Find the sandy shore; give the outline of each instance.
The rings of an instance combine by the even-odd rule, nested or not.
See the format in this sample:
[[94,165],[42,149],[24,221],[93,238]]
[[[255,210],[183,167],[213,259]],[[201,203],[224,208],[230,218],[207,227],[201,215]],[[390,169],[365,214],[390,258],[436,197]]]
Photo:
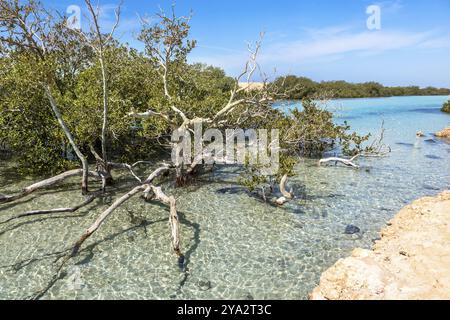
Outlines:
[[262,82],[243,82],[239,83],[239,85],[240,88],[245,88],[245,91],[260,90],[262,90],[264,87],[264,83]]
[[356,249],[350,257],[340,260],[333,266],[322,274],[320,284],[311,294],[310,298],[314,300],[327,299],[341,299],[345,300],[362,299],[450,299],[450,191],[446,191],[438,196],[422,198],[403,208],[391,221],[381,234],[381,240],[377,242],[372,250]]

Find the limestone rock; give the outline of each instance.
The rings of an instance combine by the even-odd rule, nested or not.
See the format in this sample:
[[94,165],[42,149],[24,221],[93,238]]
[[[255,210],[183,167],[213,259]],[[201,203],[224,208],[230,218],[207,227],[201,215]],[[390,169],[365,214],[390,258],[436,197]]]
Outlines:
[[450,127],[447,127],[447,128],[441,131],[436,133],[436,136],[442,138],[446,138],[450,139]]
[[388,226],[381,233],[381,240],[377,241],[373,250],[355,249],[350,257],[340,260],[333,266],[322,274],[319,285],[310,295],[310,299],[317,300],[350,300],[367,299],[371,300],[422,299],[450,299],[450,191],[446,191],[438,196],[423,198],[404,208],[389,222]]

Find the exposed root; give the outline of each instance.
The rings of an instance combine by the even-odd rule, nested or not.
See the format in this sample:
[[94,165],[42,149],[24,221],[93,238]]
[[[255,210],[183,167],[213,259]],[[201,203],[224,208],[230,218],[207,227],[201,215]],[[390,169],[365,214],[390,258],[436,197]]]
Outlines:
[[286,197],[282,196],[284,197],[281,197],[277,199],[276,199],[275,203],[280,206],[282,206],[288,202],[289,201]]
[[286,184],[288,179],[288,175],[284,175],[281,180],[280,183],[280,192],[281,192],[283,196],[277,199],[276,199],[275,203],[280,206],[284,205],[286,203],[294,197],[293,194],[292,190],[288,192],[286,189]]
[[286,184],[288,179],[288,175],[284,175],[281,180],[280,183],[280,191],[284,197],[288,199],[292,199],[293,198],[293,194],[292,190],[288,192],[286,189]]
[[66,265],[70,258],[70,255],[66,255],[57,270],[55,274],[50,281],[46,286],[46,287],[36,292],[30,296],[26,297],[26,300],[38,300],[44,296],[53,286],[58,280],[62,279],[65,275],[63,271],[64,266]]
[[142,183],[142,180],[137,175],[134,171],[133,168],[135,165],[131,165],[124,163],[114,163],[110,162],[109,165],[112,169],[124,169],[129,171],[135,179],[141,183]]
[[152,185],[150,187],[154,195],[155,199],[160,201],[165,204],[170,206],[170,212],[169,221],[171,229],[172,241],[172,247],[174,251],[180,259],[180,264],[184,259],[182,252],[181,254],[180,241],[180,231],[179,218],[177,212],[176,205],[176,201],[174,197],[165,195],[160,187],[156,187]]

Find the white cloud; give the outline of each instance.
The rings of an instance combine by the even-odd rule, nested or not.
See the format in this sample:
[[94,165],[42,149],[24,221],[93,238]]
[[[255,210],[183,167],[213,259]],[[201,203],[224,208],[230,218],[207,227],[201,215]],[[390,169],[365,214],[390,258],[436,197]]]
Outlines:
[[225,70],[235,73],[239,71],[241,67],[243,68],[248,58],[244,51],[243,53],[235,52],[237,53],[216,54],[200,55],[194,54],[189,58],[189,62],[194,63],[198,62],[218,67],[220,67]]
[[421,49],[422,48],[435,49],[449,48],[450,46],[450,37],[441,37],[439,38],[431,39],[424,42],[420,44]]
[[377,5],[381,7],[383,13],[394,14],[398,12],[405,7],[402,0],[391,0],[389,1],[383,1],[375,3]]
[[352,26],[348,25],[341,25],[337,26],[332,26],[324,28],[319,29],[311,28],[302,28],[311,39],[317,39],[319,40],[325,37],[329,37],[338,35],[348,31],[352,29]]
[[356,52],[368,54],[378,53],[423,45],[437,40],[434,36],[432,32],[410,33],[406,32],[379,31],[375,32],[366,31],[357,33],[343,33],[328,35],[324,32],[322,37],[316,37],[312,39],[294,41],[275,44],[265,49],[260,60],[267,62],[276,62],[291,63],[330,56],[347,54]]
[[[300,40],[284,41],[280,39],[263,44],[259,60],[262,66],[270,68],[277,66],[285,68],[294,68],[299,65],[310,63],[326,63],[335,62],[350,57],[354,54],[361,56],[373,56],[388,52],[393,52],[404,49],[421,50],[450,47],[450,37],[441,35],[437,30],[422,32],[388,31],[388,30],[356,32],[347,26],[334,26],[322,29],[304,29],[306,35]],[[240,70],[249,56],[244,47],[242,51],[235,52],[221,48],[217,50],[208,50],[207,54],[200,47],[192,61],[199,61],[221,67],[234,74]]]

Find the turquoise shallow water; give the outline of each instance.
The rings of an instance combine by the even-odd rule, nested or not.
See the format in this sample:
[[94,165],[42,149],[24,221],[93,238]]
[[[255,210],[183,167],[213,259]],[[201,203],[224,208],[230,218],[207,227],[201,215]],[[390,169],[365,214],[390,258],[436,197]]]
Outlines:
[[[187,271],[180,270],[170,250],[167,208],[134,199],[118,210],[88,242],[87,247],[68,267],[66,276],[54,284],[44,297],[48,299],[249,299],[304,299],[318,282],[321,272],[356,247],[369,248],[383,226],[401,207],[419,197],[436,194],[450,185],[450,144],[435,138],[430,134],[450,125],[450,117],[438,110],[447,97],[403,97],[398,98],[336,100],[328,106],[338,114],[337,121],[348,120],[355,130],[377,133],[383,119],[386,127],[386,141],[394,150],[388,158],[360,160],[364,170],[330,167],[318,167],[314,160],[301,160],[297,167],[297,175],[290,182],[297,194],[297,199],[282,208],[274,208],[246,195],[234,183],[236,177],[232,169],[220,170],[211,177],[204,177],[204,182],[185,190],[168,191],[177,197],[182,224],[182,244],[187,256]],[[0,299],[23,298],[46,286],[55,272],[58,253],[67,248],[109,203],[110,199],[99,200],[76,213],[28,218],[5,223],[1,222],[26,210],[71,206],[83,200],[77,189],[79,183],[75,180],[55,192],[48,190],[15,204],[0,206]],[[14,175],[6,161],[0,164],[0,193],[8,193],[26,185],[31,181],[13,183]],[[358,226],[362,231],[356,235],[344,234],[348,224]],[[118,176],[121,187],[117,194],[126,192],[132,183]],[[415,135],[419,129],[428,136],[418,139]]]

